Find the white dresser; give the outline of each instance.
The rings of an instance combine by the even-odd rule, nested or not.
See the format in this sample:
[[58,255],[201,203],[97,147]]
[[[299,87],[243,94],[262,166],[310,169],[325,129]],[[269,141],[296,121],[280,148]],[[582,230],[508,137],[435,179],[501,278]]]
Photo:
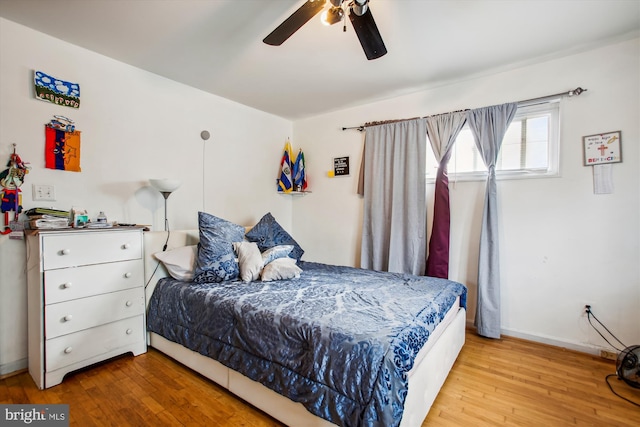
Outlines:
[[144,274],[142,229],[124,227],[93,230],[42,230],[27,234],[28,324],[28,339],[29,371],[40,390],[61,383],[65,374],[100,361],[128,352],[138,355],[146,351]]

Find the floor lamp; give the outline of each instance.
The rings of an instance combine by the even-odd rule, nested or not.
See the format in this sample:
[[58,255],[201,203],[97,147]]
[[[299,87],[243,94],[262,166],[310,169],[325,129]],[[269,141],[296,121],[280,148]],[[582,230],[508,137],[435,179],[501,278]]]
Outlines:
[[150,179],[149,181],[152,187],[159,191],[163,195],[164,199],[164,230],[168,232],[169,226],[168,228],[167,205],[167,200],[171,193],[177,190],[181,185],[181,181],[177,180],[169,179]]

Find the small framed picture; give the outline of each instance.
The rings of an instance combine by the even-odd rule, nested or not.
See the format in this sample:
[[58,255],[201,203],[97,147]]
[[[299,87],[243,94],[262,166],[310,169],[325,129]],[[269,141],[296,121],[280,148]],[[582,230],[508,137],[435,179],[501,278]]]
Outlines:
[[583,137],[584,163],[585,166],[590,166],[602,164],[622,162],[621,143],[621,131],[610,132],[586,136]]
[[350,176],[349,161],[349,156],[345,156],[343,157],[337,157],[333,159],[334,167],[334,176]]

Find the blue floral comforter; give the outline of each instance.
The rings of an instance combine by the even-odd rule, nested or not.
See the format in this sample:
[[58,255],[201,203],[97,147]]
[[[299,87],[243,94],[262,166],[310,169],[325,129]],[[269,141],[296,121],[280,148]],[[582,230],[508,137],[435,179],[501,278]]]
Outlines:
[[148,329],[201,354],[208,356],[285,396],[304,405],[312,413],[341,426],[394,426],[399,424],[407,391],[407,373],[412,367],[417,353],[459,295],[462,307],[466,307],[466,287],[458,283],[442,279],[366,270],[306,262],[301,262],[302,274],[299,279],[245,283],[241,282],[205,283],[182,282],[167,278],[160,280],[150,300],[148,319]]

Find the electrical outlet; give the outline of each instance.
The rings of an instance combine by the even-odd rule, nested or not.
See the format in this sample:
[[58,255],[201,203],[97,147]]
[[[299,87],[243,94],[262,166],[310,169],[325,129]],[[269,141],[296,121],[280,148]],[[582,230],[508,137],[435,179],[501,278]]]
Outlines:
[[583,303],[581,307],[581,314],[583,317],[587,317],[587,311],[588,307],[589,309],[593,306],[589,303]]
[[56,201],[55,194],[55,190],[53,185],[42,185],[32,184],[32,197],[34,201]]
[[600,356],[603,358],[616,361],[618,357],[618,354],[614,351],[604,350],[600,350]]

